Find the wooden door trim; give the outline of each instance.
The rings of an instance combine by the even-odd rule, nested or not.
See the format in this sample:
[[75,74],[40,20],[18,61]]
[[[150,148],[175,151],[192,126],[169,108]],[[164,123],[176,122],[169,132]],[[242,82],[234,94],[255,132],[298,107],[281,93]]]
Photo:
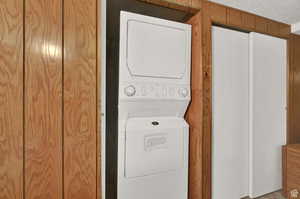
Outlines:
[[[194,43],[194,38],[192,43],[195,45],[201,45],[200,51],[202,56],[201,61],[198,65],[192,65],[192,70],[200,70],[194,68],[196,67],[201,68],[201,74],[194,79],[201,79],[197,81],[192,81],[192,88],[200,87],[199,88],[201,99],[196,95],[192,94],[192,102],[187,114],[187,119],[191,126],[191,133],[194,129],[198,129],[201,136],[201,140],[198,147],[190,148],[190,154],[196,153],[200,150],[201,158],[198,157],[198,169],[202,171],[190,170],[190,179],[196,176],[201,183],[201,187],[199,187],[199,183],[189,184],[189,199],[211,199],[212,193],[212,170],[211,166],[212,158],[212,35],[211,33],[213,24],[248,32],[256,32],[260,33],[285,39],[289,42],[291,29],[290,25],[285,24],[236,9],[210,2],[204,1],[202,5],[202,10],[196,15],[187,23],[194,25],[200,22],[201,26],[201,34],[200,32],[201,41],[197,40],[197,44]],[[287,118],[290,114],[290,101],[292,93],[288,87],[287,92],[287,101],[288,105]],[[288,69],[287,78],[287,86],[289,85],[291,72],[289,60],[287,64]],[[195,106],[197,100],[201,100],[201,102],[197,102],[201,112],[200,117],[195,110]],[[190,156],[190,164],[194,164],[196,160]],[[197,15],[200,21],[196,22],[195,19]],[[202,125],[200,127],[194,125],[198,123]],[[195,57],[192,58],[192,64],[195,60]],[[287,130],[287,135],[289,135],[289,127]],[[197,54],[198,53],[193,51],[192,54]],[[289,49],[287,55],[289,58]]]

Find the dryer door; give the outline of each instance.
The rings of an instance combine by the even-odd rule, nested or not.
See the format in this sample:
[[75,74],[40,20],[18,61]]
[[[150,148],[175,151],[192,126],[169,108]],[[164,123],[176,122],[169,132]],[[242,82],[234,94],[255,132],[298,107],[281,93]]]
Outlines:
[[186,65],[186,61],[188,54],[186,50],[188,40],[187,35],[184,29],[179,29],[158,24],[154,24],[133,20],[128,20],[127,55],[127,61],[128,67],[132,75],[136,76],[153,77],[176,78],[182,78],[185,72]]
[[126,142],[125,173],[125,177],[130,178],[145,176],[165,172],[178,170],[183,167],[184,139],[184,133],[186,133],[187,126],[183,119],[177,118],[163,118],[158,119],[150,118],[133,118],[128,120],[126,128]]
[[[187,24],[179,23],[147,16],[140,15],[122,11],[121,14],[120,39],[120,69],[129,73],[130,78],[154,78],[177,79],[182,79],[185,77],[189,76],[190,61],[191,31],[191,26]],[[121,79],[123,78],[124,74],[122,74]]]

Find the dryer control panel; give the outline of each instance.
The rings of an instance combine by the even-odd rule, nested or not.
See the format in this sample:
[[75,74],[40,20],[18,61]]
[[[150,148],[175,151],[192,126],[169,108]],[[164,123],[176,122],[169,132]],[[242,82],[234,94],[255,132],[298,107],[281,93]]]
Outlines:
[[124,83],[120,89],[119,97],[125,100],[128,99],[158,99],[156,100],[163,99],[172,99],[183,100],[181,99],[189,100],[190,98],[190,92],[189,85],[164,84],[156,83],[151,83],[127,82],[129,83]]

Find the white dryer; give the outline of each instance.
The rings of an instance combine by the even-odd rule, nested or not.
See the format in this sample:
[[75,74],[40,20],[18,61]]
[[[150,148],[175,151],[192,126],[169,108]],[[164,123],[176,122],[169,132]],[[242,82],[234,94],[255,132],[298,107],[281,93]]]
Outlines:
[[160,19],[126,12],[121,11],[120,27],[119,83],[118,161],[118,199],[186,199],[188,190],[188,153],[189,127],[183,118],[190,100],[190,70],[191,48],[191,29],[190,25]]

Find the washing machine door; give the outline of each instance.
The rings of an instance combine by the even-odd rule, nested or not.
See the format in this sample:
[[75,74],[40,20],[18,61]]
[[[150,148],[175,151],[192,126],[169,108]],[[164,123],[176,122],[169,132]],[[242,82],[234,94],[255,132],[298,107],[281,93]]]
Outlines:
[[184,137],[188,127],[185,121],[181,118],[133,118],[128,120],[126,127],[125,162],[125,178],[131,178],[145,176],[167,172],[175,171],[183,167],[184,155]]

